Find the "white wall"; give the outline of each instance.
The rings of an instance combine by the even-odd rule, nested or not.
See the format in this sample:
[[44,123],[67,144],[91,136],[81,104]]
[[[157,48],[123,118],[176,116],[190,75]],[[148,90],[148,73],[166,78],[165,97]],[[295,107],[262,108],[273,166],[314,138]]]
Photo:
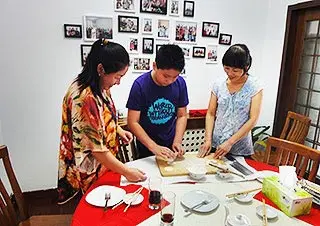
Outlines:
[[[26,191],[51,188],[56,187],[57,179],[57,164],[61,116],[61,105],[63,96],[69,84],[81,69],[80,60],[80,45],[82,40],[64,39],[63,24],[68,23],[82,24],[82,16],[88,14],[114,16],[114,28],[117,32],[117,15],[122,13],[114,13],[113,8],[113,1],[107,0],[86,1],[82,0],[57,1],[46,1],[34,0],[30,1],[14,0],[2,1],[0,12],[0,23],[1,27],[0,44],[1,53],[0,68],[1,87],[0,92],[0,119],[2,123],[3,142],[9,147],[12,162],[22,189]],[[259,121],[263,124],[272,125],[282,51],[287,5],[298,1],[280,0],[271,0],[267,1],[259,0],[195,0],[196,6],[194,20],[198,21],[198,45],[205,45],[209,43],[217,44],[218,39],[203,38],[199,35],[203,21],[212,21],[220,23],[220,32],[233,34],[232,43],[246,43],[251,50],[253,58],[252,74],[257,74],[265,83],[265,95],[262,115]],[[213,65],[206,65],[202,59],[189,59],[187,63],[187,80],[190,102],[189,109],[206,108],[209,95],[209,86],[216,77],[224,76],[221,64]],[[139,75],[129,72],[119,87],[113,88],[113,96],[118,108],[124,108],[132,82]],[[114,39],[126,46],[129,35],[115,32]],[[219,60],[228,47],[219,45],[218,50]],[[162,18],[157,15],[136,13],[135,16],[143,16],[155,18]],[[166,16],[172,21],[185,19],[181,16],[179,18]]]

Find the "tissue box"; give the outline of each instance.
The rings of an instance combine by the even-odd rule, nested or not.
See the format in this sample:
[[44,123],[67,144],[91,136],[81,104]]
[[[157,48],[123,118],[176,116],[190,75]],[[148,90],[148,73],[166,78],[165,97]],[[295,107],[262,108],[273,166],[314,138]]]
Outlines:
[[279,178],[276,176],[269,177],[265,177],[263,180],[262,192],[282,210],[287,216],[291,217],[301,215],[309,214],[312,206],[312,196],[307,192],[301,188],[297,187],[293,190],[289,189],[285,187],[279,182]]

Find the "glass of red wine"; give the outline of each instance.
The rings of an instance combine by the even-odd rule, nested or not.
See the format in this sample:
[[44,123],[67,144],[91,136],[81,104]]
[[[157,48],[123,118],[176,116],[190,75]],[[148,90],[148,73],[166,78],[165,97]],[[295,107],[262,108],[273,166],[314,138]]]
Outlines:
[[150,177],[149,180],[149,208],[153,210],[156,210],[160,208],[161,200],[162,183],[162,179],[159,177]]
[[164,192],[162,197],[161,204],[161,226],[173,226],[174,221],[175,207],[175,200],[176,196],[174,192],[166,191],[168,192]]

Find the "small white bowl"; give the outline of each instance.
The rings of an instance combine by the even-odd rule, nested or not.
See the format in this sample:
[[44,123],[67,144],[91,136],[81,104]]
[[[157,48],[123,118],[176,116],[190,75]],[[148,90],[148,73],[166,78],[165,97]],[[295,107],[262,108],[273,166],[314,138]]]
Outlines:
[[187,168],[190,177],[196,180],[200,180],[201,179],[206,175],[207,171],[208,170],[204,167],[200,167],[195,166]]
[[219,171],[217,171],[217,175],[222,179],[228,179],[232,177],[232,174],[227,172]]
[[247,226],[251,225],[251,221],[250,220],[246,215],[242,214],[238,214],[233,216],[228,216],[226,224],[226,226]]
[[234,197],[234,199],[238,201],[239,202],[243,203],[247,203],[252,202],[254,195],[252,194],[245,194],[243,195],[239,195]]
[[132,193],[129,193],[125,195],[123,200],[124,200],[125,203],[128,204],[131,202],[131,205],[137,205],[141,203],[144,199],[144,198],[141,194],[137,194],[139,195],[135,197],[136,194]]

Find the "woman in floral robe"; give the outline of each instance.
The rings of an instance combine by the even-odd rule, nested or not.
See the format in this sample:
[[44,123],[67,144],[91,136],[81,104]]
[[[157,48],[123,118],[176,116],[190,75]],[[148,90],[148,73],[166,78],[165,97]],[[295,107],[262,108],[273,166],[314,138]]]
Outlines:
[[63,101],[62,121],[59,160],[58,196],[58,203],[61,204],[65,203],[74,197],[79,191],[85,192],[93,182],[103,174],[107,170],[112,170],[123,175],[130,181],[139,181],[145,179],[144,173],[137,169],[127,167],[115,158],[118,151],[118,135],[123,141],[128,143],[132,141],[132,134],[117,125],[116,112],[110,92],[110,88],[115,84],[119,85],[121,79],[128,70],[129,60],[129,56],[126,50],[119,44],[100,39],[93,44],[91,51],[88,56],[87,62],[82,71],[68,89]]

